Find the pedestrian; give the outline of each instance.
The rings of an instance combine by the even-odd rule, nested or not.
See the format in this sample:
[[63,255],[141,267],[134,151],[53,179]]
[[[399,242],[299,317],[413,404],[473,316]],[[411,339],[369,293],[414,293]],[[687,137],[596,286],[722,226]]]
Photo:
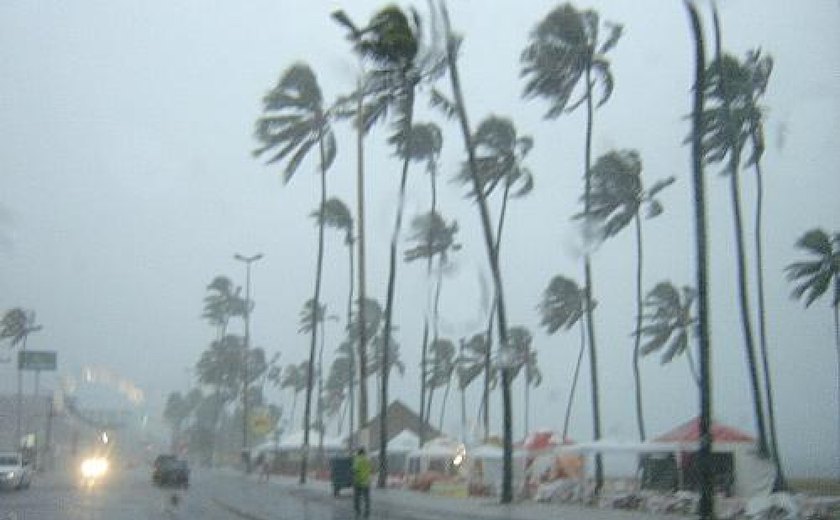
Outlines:
[[363,448],[359,448],[356,454],[353,458],[352,465],[354,496],[354,510],[357,518],[362,514],[361,501],[364,500],[364,516],[368,518],[370,511],[370,482],[372,470],[372,465]]
[[273,463],[273,457],[269,454],[264,454],[261,464],[260,469],[261,467],[260,481],[268,482],[270,478],[270,475]]

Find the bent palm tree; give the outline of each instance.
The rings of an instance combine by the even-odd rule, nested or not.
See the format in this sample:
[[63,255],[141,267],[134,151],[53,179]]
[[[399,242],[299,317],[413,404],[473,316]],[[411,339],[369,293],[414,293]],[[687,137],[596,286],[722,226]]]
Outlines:
[[[491,116],[481,122],[473,138],[476,156],[476,164],[480,189],[484,198],[488,199],[499,185],[503,183],[501,206],[497,223],[494,244],[495,261],[499,263],[502,234],[507,211],[507,204],[510,198],[523,197],[532,191],[534,183],[531,171],[521,163],[534,145],[531,136],[520,136],[512,122],[505,117]],[[484,379],[484,392],[482,398],[482,412],[484,424],[485,436],[489,435],[489,395],[491,379],[491,347],[486,353]],[[469,162],[463,164],[456,180],[465,185],[470,185],[472,180]],[[487,327],[487,337],[492,339],[493,309],[491,309]],[[476,188],[472,187],[469,196],[476,197]]]
[[[346,313],[346,322],[348,327],[352,319],[352,309],[354,294],[354,259],[353,218],[347,206],[338,198],[329,198],[323,208],[313,214],[318,220],[328,226],[344,233],[344,244],[348,247],[349,285]],[[354,430],[355,397],[354,393],[355,383],[354,385],[355,375],[352,371],[348,374],[349,380],[349,390],[348,397],[350,405],[350,432]],[[348,370],[354,370],[356,363],[352,358],[347,365]]]
[[569,422],[585,347],[586,330],[585,323],[582,319],[586,312],[587,300],[585,291],[573,280],[557,274],[550,282],[543,294],[543,298],[538,306],[541,318],[541,325],[552,335],[561,329],[569,331],[575,324],[579,324],[581,341],[578,356],[575,367],[565,413],[562,439],[567,437]]
[[661,190],[674,182],[673,177],[657,182],[649,191],[645,191],[641,180],[642,162],[636,150],[621,150],[610,152],[599,157],[592,169],[591,205],[589,215],[590,222],[599,225],[604,239],[615,236],[632,221],[635,223],[637,263],[636,276],[636,320],[632,358],[635,389],[637,423],[641,442],[645,440],[645,434],[639,361],[640,334],[642,309],[643,244],[642,240],[641,211],[644,206],[647,210],[646,218],[653,218],[661,214],[663,210],[661,203],[655,198]]
[[[0,323],[0,341],[8,339],[11,350],[20,345],[20,351],[25,353],[27,340],[30,334],[41,330],[43,326],[35,324],[36,319],[34,311],[29,311],[16,307],[5,312]],[[17,376],[17,411],[23,410],[22,393],[22,372],[21,365],[18,363]],[[16,415],[16,423],[15,438],[16,442],[20,442],[22,431],[22,417],[20,411]]]
[[500,364],[505,365],[509,368],[511,380],[515,380],[519,373],[524,371],[525,376],[523,385],[525,410],[524,415],[524,432],[526,436],[530,430],[529,413],[530,398],[529,391],[531,386],[538,387],[542,381],[542,375],[538,367],[536,351],[532,350],[533,336],[527,328],[520,326],[510,328],[510,344],[505,348],[500,350]]
[[698,292],[692,288],[685,285],[679,290],[666,280],[657,284],[646,296],[644,302],[645,312],[642,316],[644,324],[637,331],[637,335],[646,339],[640,350],[642,357],[662,350],[661,363],[668,364],[676,357],[682,354],[686,355],[693,380],[699,385],[699,379],[693,359],[690,345],[691,337],[695,335],[697,318],[691,311]]
[[[268,159],[269,164],[285,160],[284,181],[290,180],[308,154],[317,146],[320,170],[320,207],[324,206],[327,200],[326,173],[334,161],[336,153],[336,141],[330,125],[330,113],[324,106],[322,94],[314,73],[307,64],[298,63],[287,69],[282,75],[278,83],[263,99],[265,115],[258,120],[256,126],[256,137],[263,145],[254,151],[254,155],[259,156],[271,150],[274,154]],[[306,482],[309,445],[309,430],[318,328],[313,320],[311,327],[310,350],[305,407],[303,451],[300,478],[301,484]],[[324,244],[324,223],[318,225],[318,241],[315,282],[313,300],[315,307],[319,307]]]
[[792,295],[798,299],[804,299],[805,306],[809,307],[812,303],[827,293],[830,295],[830,306],[833,307],[835,336],[835,344],[837,352],[838,390],[840,390],[840,232],[836,232],[831,235],[822,229],[812,229],[804,234],[797,242],[796,246],[812,256],[810,260],[792,263],[786,268],[788,280],[797,284],[794,289]]
[[[550,106],[545,118],[555,119],[565,112],[570,112],[582,105],[586,105],[586,136],[584,158],[584,214],[589,215],[591,208],[591,156],[593,117],[595,106],[593,89],[600,84],[602,92],[597,106],[603,105],[612,94],[613,80],[606,54],[616,45],[622,33],[622,25],[605,23],[608,33],[604,40],[600,39],[600,21],[598,13],[592,10],[578,11],[568,3],[552,10],[537,26],[532,33],[530,42],[521,55],[522,68],[521,75],[527,77],[524,93],[525,98],[538,96],[548,99]],[[596,440],[600,439],[600,403],[598,391],[597,354],[592,301],[593,286],[590,257],[588,253],[583,257],[587,303],[585,307],[590,355],[590,369],[592,396],[593,435]],[[601,457],[597,455],[595,461],[595,493],[599,493],[603,485],[603,467]],[[579,99],[572,101],[572,96],[582,89]]]

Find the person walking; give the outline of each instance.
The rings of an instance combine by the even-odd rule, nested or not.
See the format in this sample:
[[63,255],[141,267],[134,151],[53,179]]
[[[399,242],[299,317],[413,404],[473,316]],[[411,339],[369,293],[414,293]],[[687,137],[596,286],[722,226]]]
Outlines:
[[364,516],[369,518],[370,508],[370,484],[372,469],[371,462],[367,456],[364,448],[359,448],[353,458],[352,465],[354,496],[354,510],[357,519],[361,514],[361,501],[364,500]]

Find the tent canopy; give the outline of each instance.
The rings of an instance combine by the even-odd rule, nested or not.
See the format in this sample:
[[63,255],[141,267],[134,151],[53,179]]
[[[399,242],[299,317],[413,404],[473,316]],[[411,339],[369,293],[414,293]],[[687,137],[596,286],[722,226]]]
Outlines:
[[[297,431],[283,437],[277,445],[278,449],[297,449],[302,448],[304,436],[304,431]],[[323,439],[323,445],[325,449],[342,449],[344,445],[343,441],[338,438],[330,437],[325,435]],[[309,442],[310,448],[317,448],[320,443],[320,433],[316,430],[310,430],[309,435]]]
[[[668,432],[654,439],[655,442],[666,442],[687,443],[698,442],[700,439],[700,421],[699,417],[688,421]],[[756,439],[744,432],[723,424],[713,422],[711,426],[711,430],[713,442],[720,443],[755,443]]]

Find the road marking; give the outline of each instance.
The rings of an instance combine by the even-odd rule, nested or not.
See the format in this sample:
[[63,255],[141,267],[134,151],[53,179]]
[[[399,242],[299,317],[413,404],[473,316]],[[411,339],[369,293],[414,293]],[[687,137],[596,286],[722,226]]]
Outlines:
[[267,519],[248,513],[215,498],[212,498],[211,501],[219,507],[227,511],[247,520],[267,520]]

